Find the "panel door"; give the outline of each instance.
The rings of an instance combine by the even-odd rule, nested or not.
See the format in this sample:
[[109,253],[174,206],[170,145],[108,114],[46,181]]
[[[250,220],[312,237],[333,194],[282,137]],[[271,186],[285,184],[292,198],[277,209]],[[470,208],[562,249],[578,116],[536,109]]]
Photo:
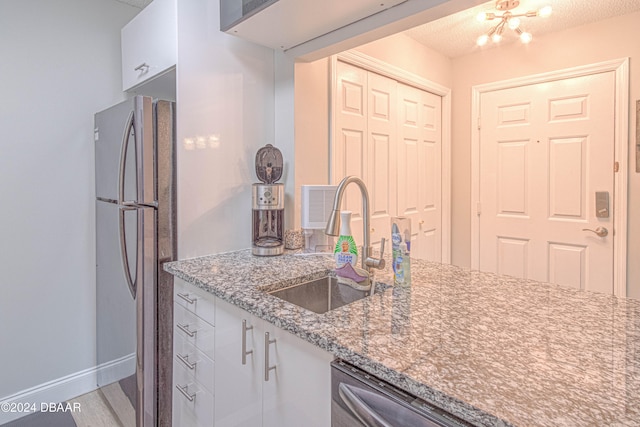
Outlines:
[[370,198],[371,226],[371,241],[372,245],[378,246],[382,238],[390,235],[391,217],[395,215],[396,209],[396,195],[395,189],[397,173],[396,169],[397,125],[397,81],[369,72],[368,76],[367,143],[367,165],[366,182]]
[[[338,78],[334,102],[335,114],[335,121],[333,146],[334,150],[333,161],[333,184],[338,184],[344,177],[352,175],[367,181],[366,160],[368,155],[367,132],[367,116],[368,92],[367,71],[339,61],[337,72]],[[354,238],[360,247],[362,243],[362,205],[360,192],[356,185],[351,184],[346,190],[343,201],[342,209],[352,211],[351,227]]]
[[[480,270],[510,275],[609,293],[613,292],[613,266],[614,104],[614,72],[610,72],[483,93],[481,97],[480,142]],[[607,192],[609,196],[609,217],[597,217],[595,202],[596,192]],[[590,231],[599,227],[607,228],[609,235],[601,237]]]
[[442,131],[441,127],[442,115],[441,97],[404,84],[398,84],[399,104],[397,179],[397,215],[411,218],[411,256],[436,262],[442,260],[442,239],[441,222],[442,218],[441,187],[442,166],[441,162],[442,150]]
[[[335,119],[333,147],[333,183],[337,184],[344,176],[355,175],[363,179],[369,191],[371,207],[371,242],[374,247],[378,246],[382,237],[390,238],[391,216],[408,216],[412,219],[411,256],[436,261],[441,261],[442,244],[441,223],[442,208],[441,182],[442,132],[442,112],[441,97],[396,81],[390,78],[338,61],[336,92],[334,101]],[[359,246],[362,241],[361,197],[358,189],[354,186],[347,191],[343,208],[354,212],[352,219],[352,231]]]

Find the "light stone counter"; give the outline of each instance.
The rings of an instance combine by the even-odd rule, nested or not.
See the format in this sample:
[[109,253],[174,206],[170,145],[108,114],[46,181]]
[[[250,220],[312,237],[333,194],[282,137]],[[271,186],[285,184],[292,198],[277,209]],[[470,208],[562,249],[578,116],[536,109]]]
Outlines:
[[[474,424],[482,426],[640,426],[640,301],[574,290],[565,287],[471,271],[448,265],[412,260],[412,285],[408,288],[392,287],[365,299],[320,315],[285,302],[264,292],[323,276],[334,266],[329,256],[301,256],[290,253],[276,257],[253,257],[248,249],[165,264],[166,271],[322,348],[345,360]],[[382,273],[376,279],[391,284],[391,275]]]

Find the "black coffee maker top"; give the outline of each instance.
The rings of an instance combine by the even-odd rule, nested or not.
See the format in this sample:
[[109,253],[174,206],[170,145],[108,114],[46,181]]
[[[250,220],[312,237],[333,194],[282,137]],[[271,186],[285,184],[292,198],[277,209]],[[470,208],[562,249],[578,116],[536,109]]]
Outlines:
[[258,150],[255,161],[256,175],[261,182],[267,184],[273,184],[281,178],[283,169],[283,156],[279,149],[276,148],[270,144],[268,144]]

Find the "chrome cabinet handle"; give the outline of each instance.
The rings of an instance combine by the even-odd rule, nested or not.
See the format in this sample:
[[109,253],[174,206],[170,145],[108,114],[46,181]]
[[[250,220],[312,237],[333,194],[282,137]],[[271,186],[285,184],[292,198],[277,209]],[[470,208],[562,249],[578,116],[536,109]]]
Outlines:
[[135,70],[133,71],[142,71],[140,72],[145,73],[149,70],[150,66],[145,62],[144,62],[133,69]]
[[196,302],[197,298],[189,298],[189,294],[188,293],[186,294],[177,293],[177,296],[184,300],[185,301],[190,304],[194,304]]
[[265,379],[264,377],[265,382],[269,382],[269,372],[276,369],[276,366],[268,366],[270,365],[269,358],[269,348],[270,344],[276,343],[276,339],[271,340],[269,332],[265,332],[265,357],[264,355],[265,364],[264,368],[265,372]]
[[243,318],[242,325],[242,365],[246,365],[247,359],[247,355],[251,355],[253,354],[253,350],[247,351],[246,348],[246,335],[247,331],[252,330],[253,330],[253,326],[251,326],[247,327],[247,321]]
[[177,358],[188,368],[191,370],[194,370],[196,366],[197,362],[192,362],[194,363],[189,362],[188,357],[188,355],[183,356],[178,353],[176,353]]
[[181,386],[177,384],[176,383],[176,387],[181,393],[181,394],[191,402],[193,402],[196,396],[196,393],[190,394],[189,394],[187,390],[189,385]]
[[189,325],[188,324],[184,325],[177,323],[176,325],[178,328],[179,329],[185,333],[190,337],[194,337],[197,331],[193,331],[189,330]]
[[606,237],[608,234],[608,229],[604,227],[598,227],[594,230],[590,229],[582,229],[582,231],[588,231],[593,233],[600,237]]

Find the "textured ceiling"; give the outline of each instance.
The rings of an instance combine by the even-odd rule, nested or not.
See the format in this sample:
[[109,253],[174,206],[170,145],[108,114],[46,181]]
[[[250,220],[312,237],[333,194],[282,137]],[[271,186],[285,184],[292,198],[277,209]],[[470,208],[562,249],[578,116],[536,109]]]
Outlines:
[[[520,0],[520,5],[511,13],[523,13],[530,10],[536,10],[546,5],[551,5],[553,9],[552,15],[547,18],[536,17],[530,18],[525,17],[521,18],[521,28],[533,34],[534,40],[537,35],[559,31],[567,28],[581,25],[640,10],[640,0]],[[449,57],[453,58],[475,52],[479,49],[475,43],[478,37],[488,30],[499,21],[479,22],[475,18],[480,11],[495,12],[495,0],[483,4],[406,31],[406,34],[423,44]],[[506,29],[501,44],[519,41],[515,32]],[[483,49],[491,48],[496,45],[489,42]]]

